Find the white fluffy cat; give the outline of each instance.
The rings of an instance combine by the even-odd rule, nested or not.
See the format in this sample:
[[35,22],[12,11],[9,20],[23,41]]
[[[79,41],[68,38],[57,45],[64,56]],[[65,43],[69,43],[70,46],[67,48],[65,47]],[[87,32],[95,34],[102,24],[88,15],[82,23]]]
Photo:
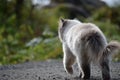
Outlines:
[[89,23],[83,23],[77,20],[64,19],[60,19],[59,24],[58,32],[59,36],[60,41],[61,40],[63,48],[64,55],[63,62],[64,68],[68,74],[69,73],[72,74],[73,72],[72,66],[74,63],[76,61],[78,65],[80,73],[80,77],[84,79],[89,79],[90,77],[90,63],[93,62],[93,63],[95,62],[99,63],[102,72],[102,76],[103,80],[110,80],[109,60],[108,56],[112,53],[116,52],[119,48],[120,50],[120,43],[115,41],[112,41],[109,43],[108,44],[106,38],[102,32],[95,24]]

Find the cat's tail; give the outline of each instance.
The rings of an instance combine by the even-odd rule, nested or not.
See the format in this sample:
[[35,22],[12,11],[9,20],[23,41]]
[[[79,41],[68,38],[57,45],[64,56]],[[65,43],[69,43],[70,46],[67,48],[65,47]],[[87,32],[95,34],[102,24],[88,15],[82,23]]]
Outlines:
[[117,53],[120,49],[120,43],[116,41],[110,41],[112,42],[108,43],[106,47],[104,48],[102,56],[103,57],[109,56],[110,54]]
[[96,31],[92,30],[94,31],[88,31],[90,32],[86,34],[84,38],[83,36],[83,41],[85,41],[87,47],[87,51],[88,49],[90,53],[91,52],[93,54],[88,54],[90,57],[91,58],[95,60],[103,59],[103,58],[107,57],[112,54],[115,53],[117,53],[120,49],[120,43],[116,41],[111,41],[111,42],[107,44],[104,38],[101,34]]

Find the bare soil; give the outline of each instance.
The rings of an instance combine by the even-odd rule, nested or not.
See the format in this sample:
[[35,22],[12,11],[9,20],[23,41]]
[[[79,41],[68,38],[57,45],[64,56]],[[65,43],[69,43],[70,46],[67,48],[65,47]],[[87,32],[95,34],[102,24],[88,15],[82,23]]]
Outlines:
[[[48,60],[48,61],[32,62],[28,62],[14,65],[10,65],[0,66],[0,80],[82,80],[78,78],[78,74],[79,75],[77,66],[75,63],[74,68],[75,70],[73,75],[70,75],[66,73],[63,67],[62,60]],[[111,62],[110,64],[111,74],[112,80],[120,80],[120,62]],[[91,65],[91,79],[89,80],[101,80],[101,72],[98,66],[95,65]]]

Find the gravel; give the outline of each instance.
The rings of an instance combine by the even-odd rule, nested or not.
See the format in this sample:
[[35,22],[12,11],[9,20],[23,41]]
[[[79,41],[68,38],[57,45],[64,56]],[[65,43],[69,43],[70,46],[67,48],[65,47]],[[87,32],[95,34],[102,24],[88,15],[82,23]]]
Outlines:
[[[74,66],[74,74],[72,75],[67,74],[64,69],[63,67],[62,60],[46,60],[48,61],[33,62],[29,62],[18,64],[12,65],[8,65],[0,66],[0,80],[81,80],[78,77],[78,69],[76,63]],[[120,62],[111,62],[110,64],[111,74],[112,80],[120,80]],[[89,80],[101,80],[101,72],[98,66],[94,65],[92,65],[91,68],[91,79]]]

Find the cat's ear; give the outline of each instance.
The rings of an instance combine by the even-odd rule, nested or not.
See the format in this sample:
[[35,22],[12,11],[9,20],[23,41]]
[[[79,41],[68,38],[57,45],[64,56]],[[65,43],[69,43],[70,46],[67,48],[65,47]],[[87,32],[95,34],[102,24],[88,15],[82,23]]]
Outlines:
[[59,21],[59,26],[60,28],[64,27],[67,21],[66,19],[62,18],[60,18]]
[[65,21],[65,19],[63,18],[61,18],[59,19],[61,23],[64,23]]
[[74,18],[73,20],[75,20],[79,21],[78,18]]

